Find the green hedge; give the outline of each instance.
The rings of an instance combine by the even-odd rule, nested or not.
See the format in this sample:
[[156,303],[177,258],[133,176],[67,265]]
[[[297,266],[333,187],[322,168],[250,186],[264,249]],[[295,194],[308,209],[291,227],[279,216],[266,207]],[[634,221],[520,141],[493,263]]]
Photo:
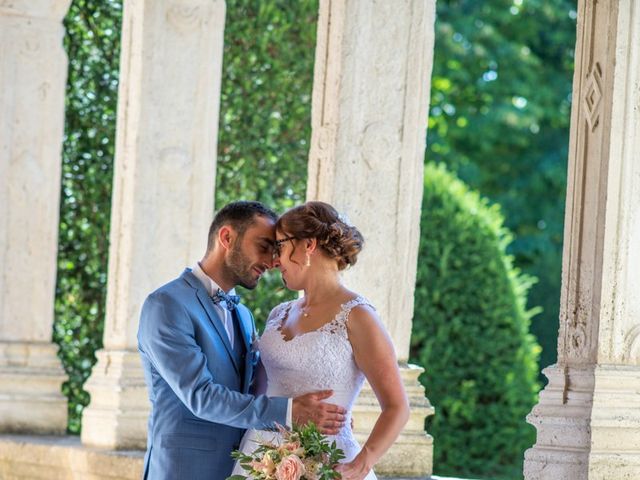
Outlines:
[[507,227],[515,234],[509,249],[519,269],[539,279],[528,294],[529,305],[542,307],[541,313],[532,318],[532,330],[542,347],[539,364],[544,367],[556,362],[560,296],[564,211],[577,12],[576,0],[436,0],[435,46],[431,87],[431,102],[426,157],[429,161],[443,163],[463,181],[501,207]]
[[536,360],[540,349],[528,331],[533,310],[526,311],[526,294],[533,281],[513,267],[511,257],[504,253],[512,238],[503,225],[503,218],[497,205],[491,205],[440,166],[426,164],[413,331],[411,343],[412,360],[427,369],[422,379],[427,395],[436,408],[436,414],[429,419],[427,429],[435,438],[435,469],[437,474],[462,476],[519,477],[524,452],[535,440],[534,428],[525,423],[525,417],[535,402],[538,389]]
[[96,360],[93,352],[102,347],[105,309],[109,230],[115,135],[121,14],[121,0],[73,0],[64,22],[66,32],[64,43],[69,59],[66,99],[65,133],[63,149],[62,182],[58,252],[58,263],[53,340],[60,345],[59,355],[69,378],[63,385],[63,393],[69,398],[68,428],[71,433],[79,433],[82,409],[89,403],[89,394],[82,388]]
[[[102,346],[105,308],[109,229],[115,136],[122,0],[73,0],[64,22],[66,29],[64,43],[69,59],[66,99],[66,111],[55,317],[53,340],[60,345],[59,356],[70,379],[63,384],[63,392],[69,399],[69,433],[80,433],[82,411],[90,399],[83,386],[96,360],[94,352]],[[310,138],[311,95],[318,0],[256,2],[251,0],[227,0],[216,193],[216,205],[237,199],[258,199],[281,211],[305,199],[307,152]],[[278,273],[265,276],[259,288],[244,295],[246,302],[253,307],[258,323],[262,325],[270,309],[277,303],[293,296],[282,285]]]

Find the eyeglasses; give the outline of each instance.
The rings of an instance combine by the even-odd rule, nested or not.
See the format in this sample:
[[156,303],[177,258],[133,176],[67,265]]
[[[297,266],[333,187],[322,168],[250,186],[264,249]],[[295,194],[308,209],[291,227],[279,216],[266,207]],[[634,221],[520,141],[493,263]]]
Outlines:
[[281,239],[275,240],[273,246],[273,257],[274,259],[280,256],[281,255],[282,245],[284,243],[287,241],[296,239],[297,238],[293,236],[289,236]]

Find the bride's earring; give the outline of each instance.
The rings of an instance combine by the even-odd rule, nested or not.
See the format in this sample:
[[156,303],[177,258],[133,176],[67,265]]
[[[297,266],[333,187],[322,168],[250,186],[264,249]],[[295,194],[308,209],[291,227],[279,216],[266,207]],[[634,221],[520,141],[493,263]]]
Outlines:
[[306,256],[306,260],[305,265],[306,267],[310,267],[311,265],[311,259],[309,254],[307,252]]

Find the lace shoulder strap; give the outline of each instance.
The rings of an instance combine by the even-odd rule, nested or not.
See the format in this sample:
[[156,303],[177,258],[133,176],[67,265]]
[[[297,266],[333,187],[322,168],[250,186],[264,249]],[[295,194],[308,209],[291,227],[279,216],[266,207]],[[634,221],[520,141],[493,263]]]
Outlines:
[[359,305],[367,305],[375,310],[375,308],[371,302],[364,297],[358,296],[341,305],[341,310],[337,315],[332,323],[334,328],[333,331],[341,331],[346,333],[346,327],[349,317],[350,313],[352,309]]
[[273,308],[268,317],[266,324],[267,327],[274,326],[279,327],[283,317],[290,308],[292,301],[288,301],[280,304]]
[[366,305],[370,307],[375,310],[375,308],[369,300],[362,296],[358,296],[353,299],[349,301],[342,305],[342,311],[345,312],[347,317],[353,308],[359,305]]

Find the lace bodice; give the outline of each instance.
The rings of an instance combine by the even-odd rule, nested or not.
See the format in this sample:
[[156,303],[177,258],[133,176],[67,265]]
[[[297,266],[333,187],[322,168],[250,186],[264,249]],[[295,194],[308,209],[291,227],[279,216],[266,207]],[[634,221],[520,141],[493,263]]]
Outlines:
[[[267,395],[293,397],[314,391],[331,389],[335,394],[326,401],[344,407],[350,414],[353,404],[363,385],[364,376],[355,361],[351,344],[348,338],[347,324],[351,310],[358,305],[372,305],[365,299],[359,296],[341,305],[339,313],[332,320],[316,330],[298,335],[286,341],[281,329],[294,301],[281,304],[273,310],[257,346],[268,377]],[[352,437],[348,421],[340,436]]]
[[358,305],[369,303],[360,296],[343,304],[338,314],[330,321],[317,330],[298,335],[289,340],[285,340],[281,328],[291,308],[293,302],[287,302],[276,307],[270,316],[263,334],[258,343],[258,348],[268,376],[268,395],[293,397],[316,390],[331,389],[335,392],[335,402],[349,410],[363,383],[364,376],[355,363],[352,348],[348,338],[346,326],[351,309]]
[[[350,428],[351,410],[364,382],[364,375],[356,364],[351,344],[348,337],[347,326],[351,310],[358,305],[373,306],[364,298],[359,296],[341,305],[339,313],[332,320],[316,330],[298,335],[289,340],[285,339],[281,329],[294,301],[284,303],[274,308],[269,317],[263,335],[255,342],[268,377],[267,396],[275,396],[294,397],[314,391],[331,389],[335,393],[325,401],[343,406],[347,411],[347,420],[342,430],[335,436],[331,437],[345,453],[345,461],[350,461],[361,450]],[[265,434],[251,429],[244,437],[241,448],[244,452],[251,452],[255,447],[255,440],[262,438]],[[365,480],[376,480],[375,474],[371,471]],[[237,464],[233,473],[242,474],[242,470]]]

